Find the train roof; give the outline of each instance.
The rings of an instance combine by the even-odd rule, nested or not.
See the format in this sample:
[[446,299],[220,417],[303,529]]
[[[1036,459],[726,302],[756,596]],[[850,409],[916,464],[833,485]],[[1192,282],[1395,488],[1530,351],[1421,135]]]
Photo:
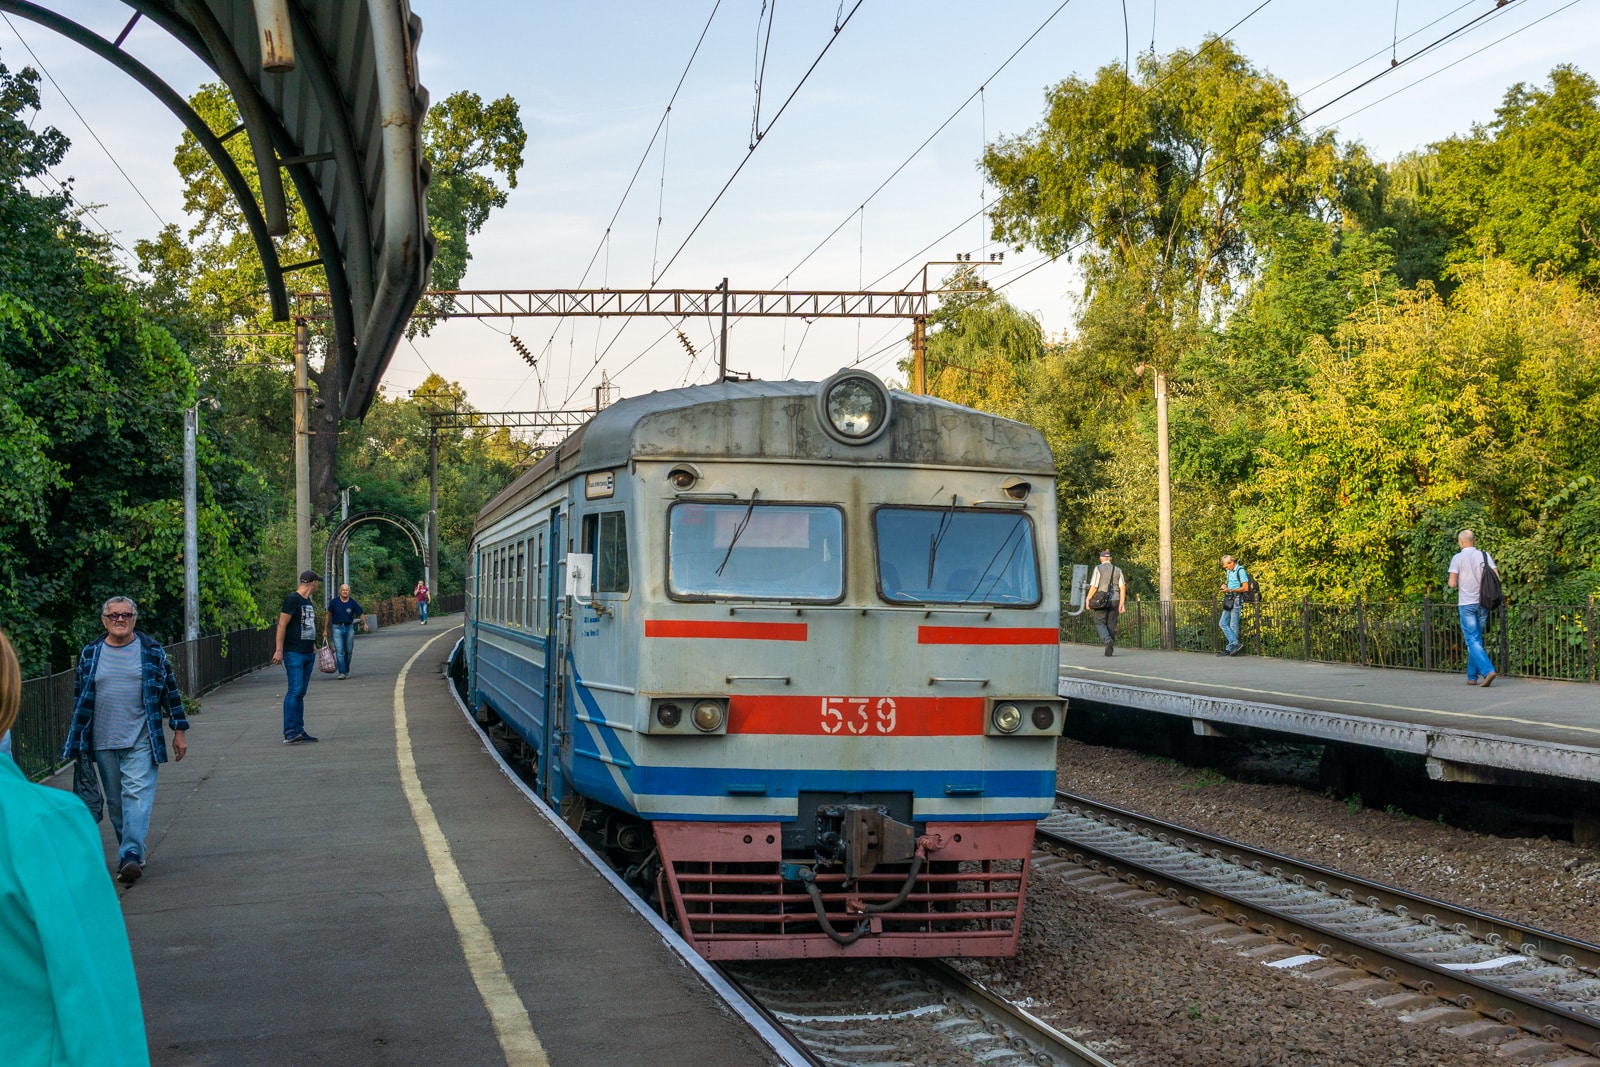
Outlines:
[[1054,463],[1043,434],[1028,425],[932,397],[892,391],[890,423],[880,436],[867,443],[845,443],[824,430],[817,398],[821,382],[730,381],[656,392],[619,401],[603,410],[551,450],[481,510],[476,521],[481,527],[528,503],[553,484],[584,472],[626,466],[631,460],[747,460],[849,465],[945,466],[1054,477]]

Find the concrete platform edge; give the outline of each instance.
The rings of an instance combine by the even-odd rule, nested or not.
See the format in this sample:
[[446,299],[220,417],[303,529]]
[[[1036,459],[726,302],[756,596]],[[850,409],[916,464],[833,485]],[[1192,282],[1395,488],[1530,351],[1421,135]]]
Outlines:
[[[784,1063],[796,1067],[806,1067],[811,1062],[780,1034],[752,1004],[668,925],[664,919],[633,893],[610,866],[516,774],[494,746],[447,677],[444,683],[467,724],[479,737],[485,749],[510,783],[530,802],[541,817],[562,835],[593,869],[599,873],[627,904],[649,923],[666,945],[720,998],[736,1013]],[[462,638],[450,652],[453,658]]]

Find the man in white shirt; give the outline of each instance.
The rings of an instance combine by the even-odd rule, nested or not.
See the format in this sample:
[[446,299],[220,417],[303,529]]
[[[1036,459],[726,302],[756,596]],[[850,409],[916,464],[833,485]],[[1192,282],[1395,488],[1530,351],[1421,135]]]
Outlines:
[[1482,640],[1489,613],[1479,604],[1482,575],[1486,569],[1497,571],[1493,560],[1487,553],[1475,547],[1475,535],[1471,529],[1465,529],[1457,536],[1460,549],[1450,561],[1448,585],[1458,590],[1458,610],[1467,650],[1467,684],[1488,687],[1496,676],[1496,672]]

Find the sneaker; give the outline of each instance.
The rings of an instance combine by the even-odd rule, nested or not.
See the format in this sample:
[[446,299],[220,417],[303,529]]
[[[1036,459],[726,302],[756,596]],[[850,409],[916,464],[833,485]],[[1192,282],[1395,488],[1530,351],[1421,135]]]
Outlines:
[[297,740],[299,742],[312,743],[319,742],[318,738],[307,733],[302,733]]
[[336,677],[340,680],[344,680],[347,676],[345,673],[339,673]]
[[307,736],[303,734],[290,738],[286,738],[283,740],[283,744],[288,745],[298,744],[307,740]]
[[137,859],[130,857],[123,860],[118,869],[117,878],[126,885],[130,885],[142,876],[142,865]]
[[1104,646],[1104,655],[1109,657],[1113,655],[1113,646],[1109,643]]
[[1486,688],[1489,687],[1497,675],[1497,672],[1492,670],[1485,675],[1484,675],[1480,683],[1480,687]]
[[1231,656],[1237,656],[1243,649],[1242,643],[1238,645],[1234,645],[1227,649],[1226,655]]

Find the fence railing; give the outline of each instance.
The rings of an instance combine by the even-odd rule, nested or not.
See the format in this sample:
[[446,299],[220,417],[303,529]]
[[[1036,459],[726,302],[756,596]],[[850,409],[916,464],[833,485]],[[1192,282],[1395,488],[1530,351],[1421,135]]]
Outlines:
[[[12,731],[12,755],[20,768],[31,780],[46,776],[60,766],[59,753],[66,740],[74,704],[74,670],[68,670],[27,680],[23,684],[19,717]],[[276,646],[276,626],[270,626],[202,637],[193,642],[178,642],[164,646],[181,689],[189,696],[200,694],[269,664]],[[379,602],[373,611],[380,627],[418,619],[417,605],[412,597],[399,597]],[[431,610],[442,615],[461,611],[465,600],[464,593],[435,598]],[[195,672],[191,683],[191,662]]]
[[[1456,604],[1430,601],[1336,604],[1309,601],[1271,602],[1243,606],[1240,627],[1243,654],[1321,662],[1447,672],[1465,670],[1466,653]],[[1493,614],[1485,634],[1485,645],[1499,674],[1591,682],[1596,680],[1595,603],[1579,605],[1511,604]],[[1222,607],[1218,601],[1169,601],[1173,646],[1180,651],[1220,652],[1224,640],[1218,625]],[[1159,603],[1135,599],[1121,617],[1117,644],[1143,648],[1162,648],[1162,614]],[[1062,617],[1062,637],[1067,643],[1100,643],[1091,611]]]

